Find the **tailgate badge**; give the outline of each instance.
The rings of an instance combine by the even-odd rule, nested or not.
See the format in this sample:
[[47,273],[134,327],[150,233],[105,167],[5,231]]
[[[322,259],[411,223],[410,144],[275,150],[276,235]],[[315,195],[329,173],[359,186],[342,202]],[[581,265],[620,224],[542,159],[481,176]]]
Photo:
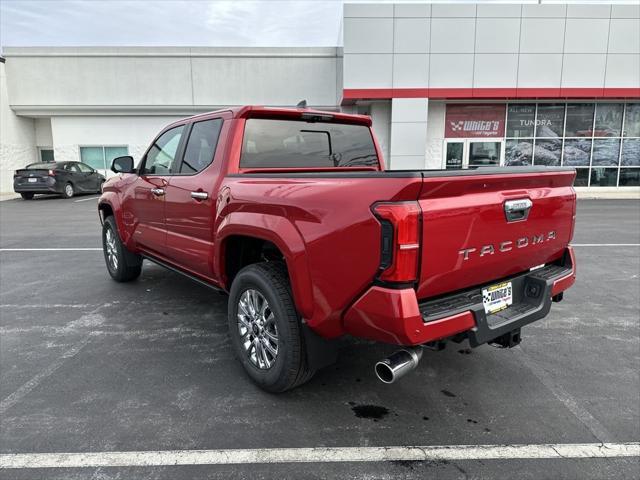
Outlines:
[[504,203],[504,209],[507,222],[523,221],[527,219],[532,205],[532,201],[527,198],[523,199],[509,200]]

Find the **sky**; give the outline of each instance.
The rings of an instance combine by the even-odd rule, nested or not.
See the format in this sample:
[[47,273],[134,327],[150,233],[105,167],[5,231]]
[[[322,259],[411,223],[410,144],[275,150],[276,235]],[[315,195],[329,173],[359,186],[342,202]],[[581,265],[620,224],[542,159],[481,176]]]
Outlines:
[[[0,46],[284,46],[338,46],[342,44],[341,31],[343,0],[122,0],[0,0]],[[522,0],[517,3],[538,3],[537,0]],[[543,0],[543,3],[558,3],[558,0]],[[490,3],[511,3],[503,0],[495,0]],[[453,3],[461,0],[451,0],[446,3]]]

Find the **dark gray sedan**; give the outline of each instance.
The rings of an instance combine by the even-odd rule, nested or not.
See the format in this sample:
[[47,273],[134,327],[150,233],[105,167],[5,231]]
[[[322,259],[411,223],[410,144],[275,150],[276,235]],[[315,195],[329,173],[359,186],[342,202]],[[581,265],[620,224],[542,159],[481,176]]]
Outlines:
[[49,163],[35,163],[14,172],[14,191],[21,194],[22,198],[26,200],[32,199],[35,194],[44,194],[57,193],[66,198],[70,198],[79,193],[99,193],[106,178],[88,165],[80,162],[53,162]]

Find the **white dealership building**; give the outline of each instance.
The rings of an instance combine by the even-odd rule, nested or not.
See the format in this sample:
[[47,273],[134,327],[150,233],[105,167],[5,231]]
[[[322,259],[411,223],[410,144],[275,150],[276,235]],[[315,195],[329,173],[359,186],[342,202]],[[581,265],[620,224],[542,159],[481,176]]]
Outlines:
[[640,192],[640,4],[444,4],[345,4],[342,22],[344,47],[290,48],[140,47],[121,48],[99,47],[74,48],[5,47],[0,72],[0,192],[12,191],[12,170],[40,160],[81,160],[104,171],[113,157],[128,153],[138,158],[159,129],[177,118],[222,107],[246,104],[294,106],[303,98],[314,108],[370,114],[389,169],[460,168],[488,165],[569,165],[578,168],[577,187],[586,190]]

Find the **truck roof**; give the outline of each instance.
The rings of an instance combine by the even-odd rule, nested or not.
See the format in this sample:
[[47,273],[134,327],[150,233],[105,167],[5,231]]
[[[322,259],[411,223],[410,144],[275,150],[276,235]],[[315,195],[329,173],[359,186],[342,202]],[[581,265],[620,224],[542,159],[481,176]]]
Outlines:
[[348,114],[340,112],[317,110],[308,108],[282,107],[271,107],[255,105],[248,105],[244,106],[232,107],[196,115],[188,118],[190,120],[220,112],[231,112],[234,118],[303,118],[316,119],[316,121],[336,121],[343,123],[358,124],[368,126],[372,125],[371,117],[366,115]]

